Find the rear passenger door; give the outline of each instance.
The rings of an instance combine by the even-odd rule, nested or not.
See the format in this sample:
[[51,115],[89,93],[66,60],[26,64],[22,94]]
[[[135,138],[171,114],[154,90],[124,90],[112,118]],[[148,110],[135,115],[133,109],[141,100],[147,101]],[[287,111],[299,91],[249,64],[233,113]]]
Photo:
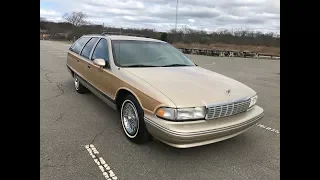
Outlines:
[[[108,96],[111,97],[110,95],[112,94],[110,91],[110,80],[112,76],[110,66],[109,54],[110,50],[108,46],[108,40],[101,38],[97,44],[94,48],[90,59],[90,66],[91,66],[88,70],[88,72],[91,85],[92,84],[101,91]],[[102,59],[106,61],[106,65],[103,69],[98,66],[93,64],[93,59]]]
[[92,37],[80,37],[70,48],[67,57],[67,65],[71,67],[73,71],[81,77],[84,78],[86,72],[86,68],[87,64],[80,55],[81,52],[83,48],[86,44],[91,38]]
[[81,65],[84,69],[83,71],[84,71],[83,77],[86,81],[91,82],[90,76],[90,72],[88,72],[89,67],[90,69],[91,63],[89,58],[92,52],[92,50],[95,45],[100,38],[96,37],[92,37],[85,45],[81,51],[80,55],[82,60]]

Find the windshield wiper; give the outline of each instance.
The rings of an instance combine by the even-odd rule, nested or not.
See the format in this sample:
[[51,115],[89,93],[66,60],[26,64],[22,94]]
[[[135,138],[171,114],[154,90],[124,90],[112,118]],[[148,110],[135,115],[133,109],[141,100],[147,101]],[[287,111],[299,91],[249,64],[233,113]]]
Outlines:
[[168,64],[170,65],[165,65],[160,67],[171,67],[184,66],[189,66],[191,65],[181,64]]
[[125,67],[157,67],[159,66],[147,65],[140,64],[136,64],[134,65],[122,66]]

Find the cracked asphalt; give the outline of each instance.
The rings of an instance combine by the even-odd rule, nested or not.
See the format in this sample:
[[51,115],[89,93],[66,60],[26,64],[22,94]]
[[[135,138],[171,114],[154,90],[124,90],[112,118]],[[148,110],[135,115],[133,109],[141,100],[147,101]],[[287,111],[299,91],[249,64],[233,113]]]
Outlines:
[[[145,145],[136,145],[127,140],[121,128],[121,123],[117,113],[91,93],[82,95],[75,92],[72,79],[65,66],[67,50],[71,45],[64,43],[45,41],[40,41],[40,179],[47,180],[80,180],[105,179],[100,170],[86,150],[84,146],[91,143],[95,146],[105,160],[112,168],[118,179],[132,180],[149,179],[181,179],[185,180],[198,179],[206,179],[210,180],[219,179],[280,179],[280,133],[278,134],[256,126],[244,133],[231,139],[210,145],[187,149],[176,149],[155,140]],[[280,61],[268,60],[233,58],[224,58],[188,55],[198,65],[225,75],[245,83],[257,91],[259,95],[258,105],[265,109],[265,117],[259,123],[280,131]]]

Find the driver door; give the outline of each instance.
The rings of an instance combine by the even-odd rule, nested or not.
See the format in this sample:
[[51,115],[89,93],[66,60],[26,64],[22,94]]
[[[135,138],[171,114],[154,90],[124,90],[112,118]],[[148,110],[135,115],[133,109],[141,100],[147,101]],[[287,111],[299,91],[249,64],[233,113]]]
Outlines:
[[[87,69],[90,82],[97,90],[105,96],[106,94],[110,100],[111,94],[112,96],[110,84],[112,76],[113,76],[109,65],[109,53],[108,40],[101,38],[98,42],[94,48],[88,65],[88,69]],[[94,59],[102,59],[106,61],[106,67],[102,68],[92,63]]]

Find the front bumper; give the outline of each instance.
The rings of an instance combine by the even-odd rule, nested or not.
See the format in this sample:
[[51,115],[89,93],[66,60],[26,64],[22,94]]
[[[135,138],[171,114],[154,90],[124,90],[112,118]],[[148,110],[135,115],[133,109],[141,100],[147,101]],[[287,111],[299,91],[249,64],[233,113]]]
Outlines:
[[256,105],[249,111],[235,115],[227,117],[209,120],[202,120],[182,122],[175,122],[163,120],[154,116],[146,115],[145,120],[147,128],[150,134],[161,141],[171,146],[179,148],[186,148],[204,145],[220,141],[231,138],[244,132],[254,125],[264,116],[262,108]]

